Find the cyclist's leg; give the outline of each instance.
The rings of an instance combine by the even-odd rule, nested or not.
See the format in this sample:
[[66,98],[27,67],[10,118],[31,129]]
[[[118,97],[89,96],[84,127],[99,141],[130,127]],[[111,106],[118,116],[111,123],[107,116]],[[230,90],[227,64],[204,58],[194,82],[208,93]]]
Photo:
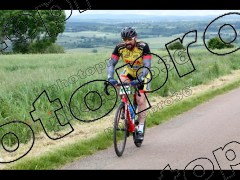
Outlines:
[[[130,83],[130,80],[128,76],[128,72],[127,69],[124,68],[123,72],[121,73],[120,78],[119,80],[118,78],[118,83],[120,83],[120,79],[121,79],[122,83]],[[120,89],[119,85],[118,87],[118,91]]]
[[[149,84],[150,79],[150,75],[148,74],[146,78],[144,79],[144,83],[147,83],[143,85],[140,85],[142,86],[138,89],[140,90],[141,97],[137,96],[136,97],[138,105],[138,111],[139,113],[140,111],[141,113],[138,114],[139,125],[138,130],[138,134],[136,138],[134,139],[138,140],[141,140],[141,142],[144,138],[144,132],[146,116],[145,117],[146,111],[144,111],[143,110],[146,109],[146,98],[143,92],[146,91],[146,92],[150,90],[150,82]],[[145,94],[148,95],[148,93]],[[141,111],[143,111],[144,112],[142,112]]]
[[[122,83],[130,83],[131,79],[131,77],[129,77],[128,70],[124,68],[123,72],[121,73],[120,78]],[[122,119],[126,118],[124,116],[124,111],[122,111],[121,114],[121,119]],[[119,92],[120,87],[118,85],[118,94]],[[118,78],[118,83],[120,83],[120,81]],[[121,95],[119,95],[120,97],[121,100]]]
[[[146,97],[145,97],[143,92],[146,92],[150,90],[150,85],[151,84],[146,82],[149,82],[150,80],[150,74],[148,74],[144,80],[144,84],[145,83],[148,83],[141,86],[139,89],[140,91],[141,97],[137,96],[136,97],[138,105],[138,112],[142,111],[142,110],[146,109]],[[146,111],[144,111],[138,115],[139,119],[138,117],[139,121],[139,125],[141,123],[143,124],[145,121],[145,117]],[[148,95],[148,93],[145,94]]]

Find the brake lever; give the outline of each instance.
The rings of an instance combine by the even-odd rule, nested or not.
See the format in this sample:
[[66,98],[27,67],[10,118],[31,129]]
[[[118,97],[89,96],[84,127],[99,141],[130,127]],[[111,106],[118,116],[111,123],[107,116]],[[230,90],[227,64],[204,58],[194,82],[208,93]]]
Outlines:
[[139,92],[138,85],[136,85],[136,90],[139,97],[141,97],[140,93]]
[[104,88],[104,92],[108,95],[110,95],[108,92],[107,86],[109,85],[105,80],[104,85],[105,85]]

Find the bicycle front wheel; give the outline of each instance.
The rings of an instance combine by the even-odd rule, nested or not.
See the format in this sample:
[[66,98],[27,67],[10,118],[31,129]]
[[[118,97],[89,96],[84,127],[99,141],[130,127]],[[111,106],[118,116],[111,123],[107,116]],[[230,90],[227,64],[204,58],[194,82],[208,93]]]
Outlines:
[[121,119],[121,117],[120,116],[122,111],[125,111],[125,103],[123,102],[121,102],[118,107],[116,112],[114,126],[114,145],[116,154],[120,157],[123,153],[125,148],[127,135],[128,129],[128,124],[126,119]]

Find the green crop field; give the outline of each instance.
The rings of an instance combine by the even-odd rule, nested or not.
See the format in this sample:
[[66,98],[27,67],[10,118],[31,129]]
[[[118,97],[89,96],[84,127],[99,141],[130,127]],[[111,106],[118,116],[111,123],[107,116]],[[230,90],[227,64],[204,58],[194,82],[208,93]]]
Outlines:
[[[73,113],[82,120],[90,121],[104,115],[111,110],[115,103],[115,92],[112,87],[112,96],[106,96],[103,92],[103,80],[107,80],[107,75],[106,71],[107,67],[106,63],[109,58],[109,53],[78,53],[74,54],[48,54],[4,55],[0,56],[0,61],[1,65],[0,70],[0,125],[16,120],[27,122],[33,129],[36,135],[44,130],[39,122],[33,122],[29,113],[33,108],[32,104],[45,89],[51,100],[59,98],[64,108],[58,111],[56,114],[66,112],[66,116],[72,116],[67,108],[72,95],[71,105],[73,106]],[[154,51],[152,52],[167,60],[169,71],[167,83],[161,89],[150,94],[149,96],[166,96],[170,93],[173,93],[187,86],[195,86],[201,84],[205,84],[218,77],[228,74],[233,70],[240,69],[240,65],[239,61],[240,55],[239,51],[225,56],[217,56],[209,52],[205,49],[190,49],[189,52],[196,70],[183,78],[179,78],[177,73],[168,56],[167,51]],[[50,104],[45,96],[41,96],[39,100],[34,104],[37,111],[33,113],[33,118],[37,120],[40,116],[42,121],[47,132],[53,132],[56,128],[62,130],[69,126],[60,127],[54,119],[52,119],[54,110],[58,109],[60,105],[58,101]],[[151,90],[156,89],[162,85],[167,77],[165,66],[157,56],[153,56],[152,63],[153,79],[151,83]],[[0,137],[11,130],[17,133],[20,143],[27,143],[31,138],[31,132],[25,125],[19,125],[15,124],[14,126],[3,126],[0,130]],[[93,113],[89,111],[84,103],[84,98],[87,93],[92,90],[100,93],[104,102],[101,108]],[[183,64],[183,59],[184,51],[178,58],[177,54],[181,51],[171,51],[174,61],[178,62],[177,67],[180,74],[184,74],[193,70],[193,68],[185,53],[185,64]],[[94,98],[94,94],[90,93],[87,97],[88,105],[94,109],[96,105],[100,102],[99,95]],[[4,138],[4,142],[7,146],[11,146],[16,143],[16,137],[9,135]],[[60,123],[66,123],[65,118],[59,117]],[[70,123],[73,125],[80,122],[75,120]],[[116,67],[123,65],[121,59]],[[231,50],[227,49],[217,52],[228,52]],[[81,86],[83,86],[79,91],[75,91]],[[90,82],[94,80],[99,80],[101,81]],[[77,107],[82,110],[75,109]],[[21,131],[18,129],[21,126]],[[123,70],[122,68],[119,73]]]

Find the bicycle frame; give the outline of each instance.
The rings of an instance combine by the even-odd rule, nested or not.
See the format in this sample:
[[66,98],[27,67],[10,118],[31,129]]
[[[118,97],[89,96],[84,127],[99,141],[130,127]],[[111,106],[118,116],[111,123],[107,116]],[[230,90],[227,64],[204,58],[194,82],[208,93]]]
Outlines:
[[[128,100],[126,94],[122,94],[121,97],[123,103],[124,101],[125,105],[125,118],[127,118],[129,126],[128,131],[129,132],[134,132],[135,130],[135,124],[132,122],[130,113],[129,109]],[[137,104],[138,106],[136,98],[137,92],[139,97],[140,96],[141,96],[139,92],[137,85],[135,88],[135,92],[133,94],[131,91],[130,95],[131,94],[134,96],[133,105],[135,105],[135,108],[137,108]],[[104,82],[105,85],[104,90],[107,95],[109,95],[108,91],[107,90],[108,83],[106,82]],[[118,83],[120,84],[118,85],[124,85],[122,84]],[[129,83],[125,83],[128,85],[129,85]],[[120,114],[119,115],[120,117]]]
[[[127,97],[124,93],[121,98],[122,98],[122,102],[126,103],[125,104],[125,108],[126,106],[125,111],[125,115],[127,115],[128,124],[129,124],[128,132],[134,132],[135,130],[135,126],[133,125],[136,125],[132,122],[130,112],[128,103],[127,98]],[[133,106],[135,104],[137,105],[136,97],[136,93],[130,93],[133,94],[134,98]],[[126,116],[125,117],[126,119]]]

